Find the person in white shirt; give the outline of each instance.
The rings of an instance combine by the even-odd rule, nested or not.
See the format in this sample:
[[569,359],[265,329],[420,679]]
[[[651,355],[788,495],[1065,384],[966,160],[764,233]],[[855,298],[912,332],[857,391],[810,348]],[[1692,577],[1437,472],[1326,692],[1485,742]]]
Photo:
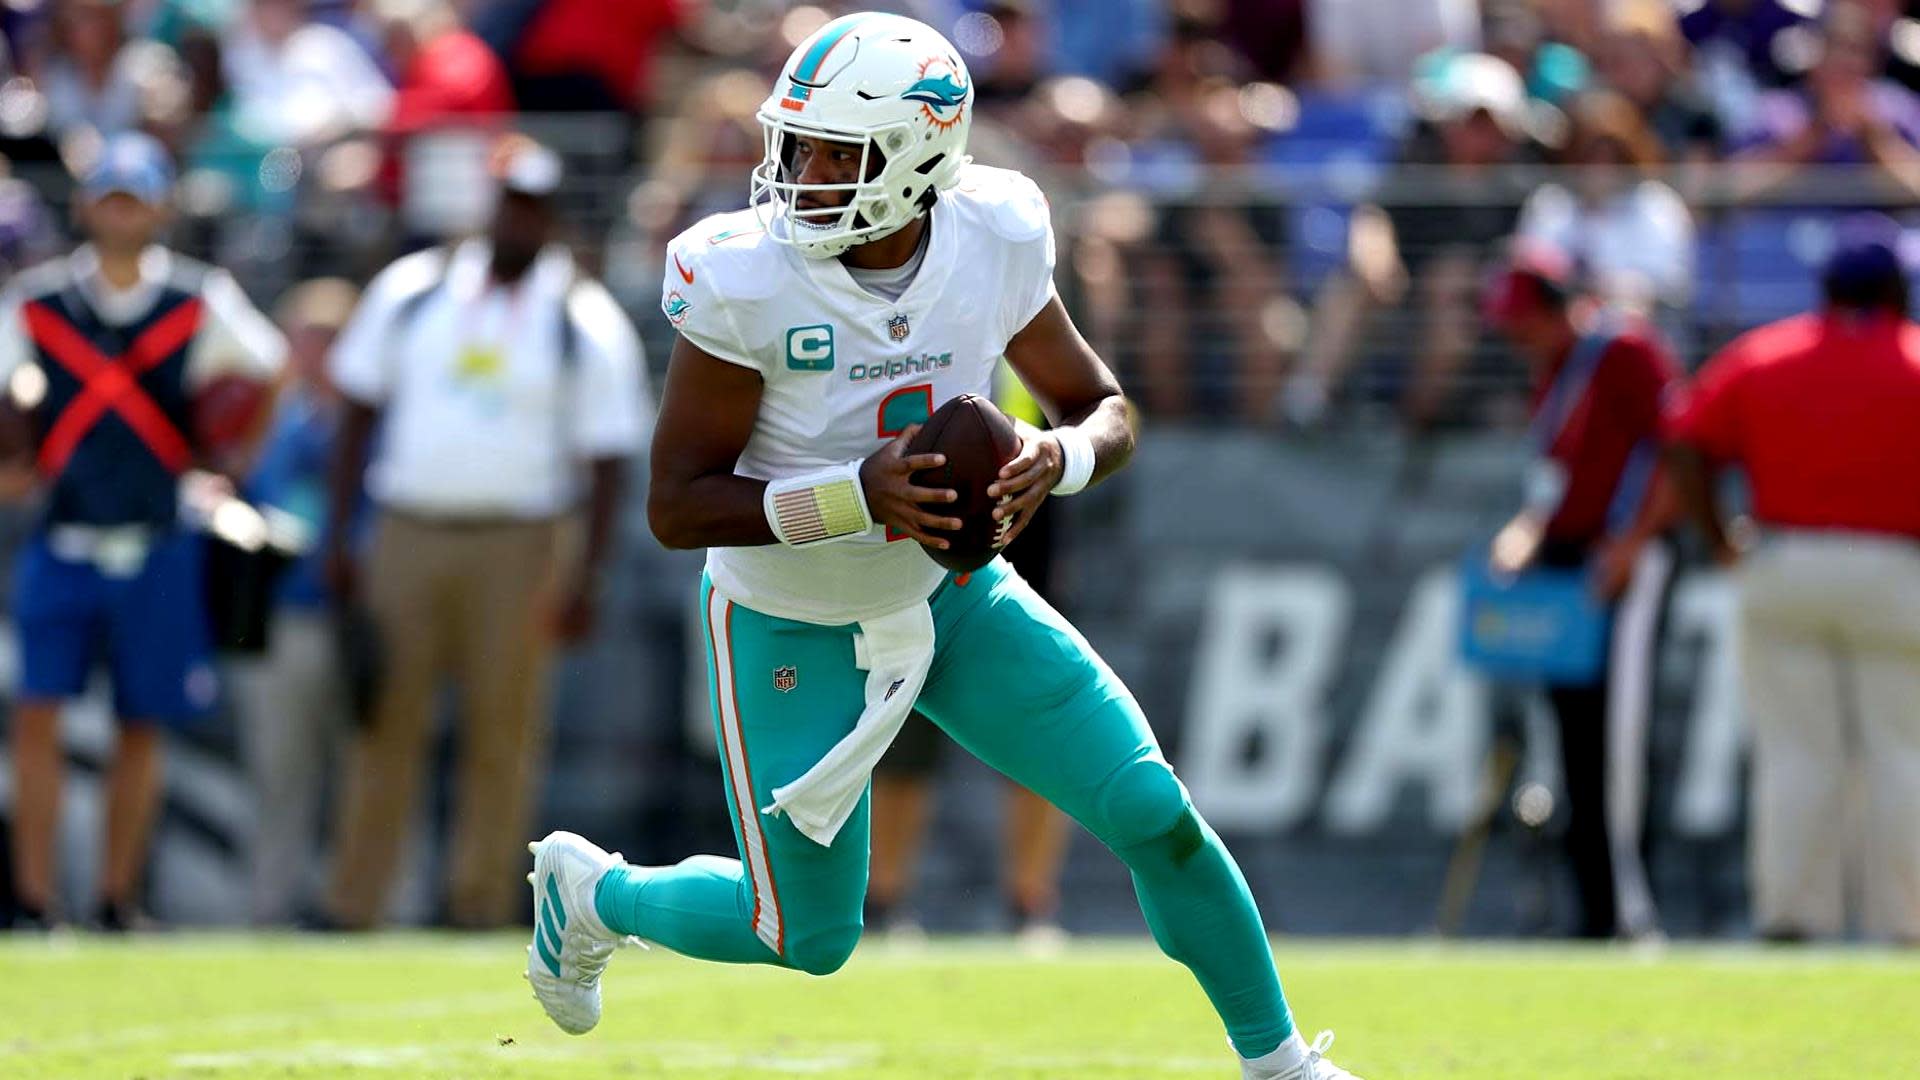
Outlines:
[[[328,578],[336,596],[365,606],[383,657],[381,686],[350,770],[324,918],[344,927],[369,927],[382,917],[421,770],[441,678],[460,683],[462,723],[446,913],[451,924],[471,927],[504,925],[517,907],[513,866],[543,754],[545,679],[552,645],[579,641],[592,629],[597,581],[608,553],[628,458],[640,447],[647,414],[642,352],[635,330],[605,289],[585,276],[552,237],[561,165],[553,151],[516,137],[497,156],[501,189],[489,236],[404,257],[376,276],[331,353],[330,376],[346,402],[330,496],[332,521],[349,521],[364,478],[377,515],[363,581],[348,537],[336,530],[327,547]],[[565,551],[566,524],[585,492],[587,524],[580,553]],[[367,463],[376,421],[382,427],[377,451]]]
[[1516,229],[1520,236],[1576,255],[1603,300],[1651,316],[1687,308],[1695,283],[1695,226],[1681,195],[1651,174],[1661,165],[1662,148],[1633,105],[1615,93],[1601,92],[1584,95],[1571,110],[1572,128],[1567,157],[1569,181],[1541,185],[1526,202]]
[[392,86],[367,53],[349,34],[336,27],[308,20],[301,0],[251,0],[246,17],[233,22],[222,41],[223,68],[236,102],[238,127],[244,135],[261,142],[313,146],[344,135],[376,130],[386,122],[394,100]]

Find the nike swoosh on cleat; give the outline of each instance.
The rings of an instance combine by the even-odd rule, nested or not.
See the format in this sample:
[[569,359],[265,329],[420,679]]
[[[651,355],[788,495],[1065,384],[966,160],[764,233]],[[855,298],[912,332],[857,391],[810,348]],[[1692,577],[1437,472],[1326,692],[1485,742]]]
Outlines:
[[678,258],[677,253],[673,253],[672,258],[676,268],[682,277],[685,283],[690,284],[694,282],[694,274],[683,265]]

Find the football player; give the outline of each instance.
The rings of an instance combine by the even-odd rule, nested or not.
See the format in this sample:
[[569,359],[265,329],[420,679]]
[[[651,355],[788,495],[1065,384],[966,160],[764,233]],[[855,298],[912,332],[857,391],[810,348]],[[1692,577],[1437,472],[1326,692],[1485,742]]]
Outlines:
[[956,491],[916,486],[910,475],[944,459],[906,451],[921,421],[958,394],[985,395],[1003,353],[1055,422],[1048,433],[1020,424],[1021,449],[988,492],[1010,543],[1044,498],[1074,494],[1123,466],[1135,446],[1126,401],[1113,375],[1076,330],[1053,287],[1054,242],[1045,196],[1025,175],[971,164],[966,149],[974,86],[956,49],[927,25],[870,12],[833,20],[796,48],[760,111],[766,156],[752,174],[749,209],[705,219],[669,244],[662,309],[678,331],[655,440],[649,519],[663,544],[710,550],[702,588],[712,701],[740,860],[699,856],[670,867],[635,867],[568,832],[532,845],[537,923],[527,973],[546,1012],[567,1032],[584,1033],[600,1019],[600,975],[621,936],[632,935],[694,957],[830,974],[846,962],[860,936],[869,857],[868,774],[910,707],[917,707],[970,752],[1073,816],[1127,864],[1155,941],[1194,974],[1221,1017],[1248,1079],[1343,1080],[1351,1075],[1324,1059],[1331,1036],[1306,1044],[1285,1003],[1260,915],[1238,867],[1171,770],[1133,696],[1080,635],[999,558],[972,574],[948,573],[922,547],[943,547]]

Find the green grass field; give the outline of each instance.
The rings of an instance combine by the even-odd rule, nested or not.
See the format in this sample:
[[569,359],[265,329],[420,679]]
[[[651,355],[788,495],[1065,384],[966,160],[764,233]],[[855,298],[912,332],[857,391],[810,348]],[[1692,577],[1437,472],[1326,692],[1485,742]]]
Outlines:
[[[609,974],[606,1019],[594,1034],[571,1039],[549,1026],[517,974],[523,937],[382,936],[350,939],[181,935],[123,942],[92,939],[0,940],[0,1076],[12,1080],[325,1077],[488,1078],[993,1078],[1238,1078],[1212,1015],[1184,973],[1138,942],[1082,943],[1055,960],[1028,960],[998,941],[866,946],[845,971],[825,981],[773,970],[702,965],[658,952],[622,951]],[[1338,1029],[1338,1059],[1368,1079],[1530,1080],[1920,1078],[1920,957],[1902,954],[1677,948],[1664,952],[1384,943],[1281,945],[1281,966],[1304,1030]]]

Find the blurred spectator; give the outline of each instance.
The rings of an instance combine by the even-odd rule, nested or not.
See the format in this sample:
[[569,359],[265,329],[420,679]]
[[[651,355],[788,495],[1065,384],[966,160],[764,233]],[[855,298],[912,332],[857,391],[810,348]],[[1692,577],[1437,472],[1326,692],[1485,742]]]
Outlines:
[[87,127],[103,134],[113,134],[137,128],[141,114],[141,95],[132,64],[137,52],[129,43],[122,0],[57,0],[50,7],[48,54],[40,67],[39,82],[47,104],[47,126],[57,134]]
[[1836,3],[1830,7],[1816,43],[1816,58],[1801,88],[1769,91],[1759,100],[1755,125],[1741,136],[1740,161],[1773,167],[1750,172],[1740,186],[1748,198],[1791,181],[1800,167],[1812,165],[1870,165],[1906,199],[1920,195],[1920,96],[1878,76],[1883,55],[1866,10],[1858,4]]
[[659,243],[636,255],[636,263],[649,267],[663,260],[664,241],[707,214],[740,208],[746,201],[746,186],[735,179],[759,164],[765,153],[764,135],[755,114],[767,94],[767,79],[749,70],[726,71],[695,85],[684,106],[668,120],[660,148],[653,161],[652,177],[640,186],[631,202],[633,222]]
[[396,86],[386,130],[391,137],[403,138],[440,125],[495,121],[516,108],[507,71],[483,41],[463,26],[453,5],[445,0],[382,0],[375,9],[383,25],[384,52],[395,76]]
[[1876,26],[1880,37],[1887,43],[1888,55],[1883,74],[1913,91],[1920,92],[1920,4],[1912,0],[1876,0],[1873,6],[1877,17]]
[[1661,165],[1660,148],[1634,107],[1622,96],[1601,91],[1582,96],[1572,107],[1568,149],[1563,158],[1565,181],[1545,184],[1526,201],[1517,228],[1520,236],[1570,254],[1603,302],[1650,316],[1687,309],[1694,286],[1695,237],[1692,216],[1678,193],[1655,177]]
[[1307,15],[1311,0],[1224,0],[1225,12],[1220,31],[1222,40],[1235,48],[1250,64],[1258,77],[1288,84],[1308,82],[1319,77],[1308,39]]
[[[1558,107],[1588,87],[1593,74],[1587,52],[1556,36],[1556,29],[1544,18],[1538,5],[1520,0],[1497,0],[1489,5],[1485,22],[1485,52],[1509,63],[1522,76],[1531,99]],[[1434,60],[1425,57],[1416,68],[1416,79]]]
[[[1754,736],[1749,852],[1754,926],[1767,939],[1787,940],[1844,935],[1854,905],[1860,928],[1872,938],[1920,945],[1920,649],[1920,503],[1911,497],[1920,457],[1920,329],[1908,318],[1910,279],[1900,227],[1887,218],[1846,221],[1823,277],[1824,309],[1765,326],[1735,341],[1703,366],[1693,390],[1670,410],[1675,478],[1717,561],[1733,567],[1740,598],[1743,698]],[[1722,513],[1712,475],[1723,467],[1744,471],[1760,536],[1757,545],[1734,531]]]
[[[287,570],[278,583],[265,656],[236,662],[232,675],[241,749],[255,792],[254,830],[249,851],[252,876],[252,917],[258,925],[286,924],[310,908],[312,877],[319,863],[320,807],[327,770],[351,728],[344,669],[338,654],[330,598],[323,582],[321,544],[314,543],[308,555]],[[326,518],[327,473],[332,457],[340,404],[325,375],[325,355],[353,309],[357,290],[341,279],[319,279],[300,284],[279,303],[276,318],[290,345],[287,383],[242,494],[257,505],[272,508],[301,521],[316,540],[332,527]]]
[[1526,93],[1519,75],[1505,62],[1483,53],[1455,57],[1417,92],[1416,105],[1425,121],[1404,147],[1391,206],[1363,205],[1353,213],[1349,231],[1347,269],[1330,277],[1316,303],[1312,336],[1300,370],[1286,388],[1286,412],[1293,422],[1311,424],[1322,418],[1346,378],[1369,315],[1379,307],[1411,306],[1394,325],[1408,368],[1398,390],[1399,406],[1408,423],[1421,431],[1441,418],[1454,392],[1454,380],[1481,336],[1476,305],[1483,267],[1512,232],[1524,194],[1508,166],[1520,157],[1526,138]]
[[33,185],[10,175],[10,163],[0,157],[0,278],[7,278],[52,256],[59,240],[59,232],[53,214],[45,201]]
[[1258,423],[1270,416],[1290,352],[1297,351],[1301,321],[1274,256],[1284,241],[1284,218],[1273,205],[1249,205],[1246,192],[1252,150],[1264,132],[1245,105],[1245,63],[1211,35],[1211,25],[1183,16],[1148,93],[1134,98],[1136,121],[1143,132],[1131,151],[1141,180],[1155,189],[1156,224],[1150,242],[1133,255],[1135,310],[1154,313],[1138,323],[1142,404],[1161,416],[1228,415]]
[[1055,74],[1085,76],[1122,92],[1133,90],[1151,69],[1165,46],[1169,29],[1169,5],[1161,0],[1050,0],[1053,48],[1050,69]]
[[975,16],[967,16],[956,29],[956,46],[966,53],[969,70],[973,76],[979,110],[988,111],[1025,99],[1046,75],[1045,35],[1048,27],[1026,0],[995,0]]
[[1628,0],[1613,7],[1598,45],[1596,60],[1601,81],[1631,102],[1663,145],[1667,161],[1677,163],[1702,163],[1718,157],[1723,137],[1723,125],[1700,90],[1690,67],[1687,42],[1679,35],[1678,24],[1668,0]]
[[1470,50],[1480,47],[1480,12],[1477,0],[1371,0],[1362,4],[1349,0],[1310,0],[1306,23],[1322,81],[1333,85],[1374,84],[1402,85],[1408,81],[1419,58],[1438,49]]
[[19,693],[11,715],[16,907],[32,925],[58,918],[54,856],[64,756],[60,734],[62,706],[83,693],[96,663],[111,671],[119,734],[106,780],[105,851],[94,917],[102,928],[124,931],[140,921],[142,877],[161,796],[161,725],[189,722],[212,704],[216,689],[209,664],[199,538],[179,527],[181,477],[198,461],[222,451],[245,423],[210,425],[209,420],[257,410],[284,357],[285,342],[227,274],[191,263],[156,244],[171,194],[171,169],[159,144],[143,134],[108,139],[85,181],[79,219],[90,241],[66,257],[16,278],[0,316],[0,368],[18,408],[30,416],[43,492],[36,528],[19,559],[12,599],[21,648]]
[[506,62],[512,75],[514,96],[522,109],[535,113],[601,111],[644,114],[654,98],[653,75],[658,53],[682,22],[688,0],[509,0],[489,8],[474,29]]
[[[155,130],[172,145],[206,208],[220,214],[256,211],[288,197],[285,191],[277,201],[262,187],[261,164],[274,143],[243,130],[224,70],[221,42],[211,30],[192,26],[182,32],[178,49],[187,77],[186,107],[164,117]],[[210,191],[209,185],[217,185],[217,192]]]
[[249,0],[153,0],[145,6],[144,34],[150,38],[176,48],[187,34],[196,31],[218,35],[223,29],[239,21],[243,16]]
[[[1606,14],[1618,0],[1599,2],[1592,0],[1523,0],[1538,13],[1543,35],[1548,40],[1563,45],[1578,55],[1590,56],[1596,51]],[[1486,7],[1493,8],[1501,0],[1489,0]]]
[[994,0],[985,10],[963,16],[955,28],[955,44],[966,55],[968,68],[973,77],[977,102],[969,144],[974,158],[984,164],[1032,172],[1051,151],[1030,137],[1027,123],[1034,94],[1047,73],[1048,60],[1046,44],[1052,28],[1043,11],[1027,0]]
[[1713,70],[1713,78],[1730,79],[1737,74],[1764,86],[1784,86],[1806,69],[1798,50],[1805,38],[1800,34],[1820,12],[1821,3],[1802,0],[1705,0],[1681,5],[1680,27],[1684,36],[1700,55],[1702,64]]
[[307,19],[304,0],[250,0],[245,16],[229,27],[221,44],[226,80],[234,96],[237,129],[250,139],[280,145],[315,147],[349,134],[379,130],[388,119],[394,95],[390,84],[362,47],[341,29]]
[[[1135,247],[1147,237],[1154,216],[1144,197],[1136,192],[1115,190],[1088,199],[1079,214],[1059,270],[1063,292],[1073,297],[1076,321],[1097,352],[1118,362],[1132,359],[1138,348],[1132,292]],[[1111,91],[1088,77],[1067,76],[1044,83],[1024,108],[1018,125],[1030,144],[1045,154],[1044,165],[1101,178],[1111,174],[1113,151],[1123,148],[1115,133],[1121,128],[1121,102]],[[1109,159],[1095,161],[1103,152]]]
[[409,162],[418,162],[426,171],[421,182],[434,187],[447,180],[435,167],[482,152],[514,112],[515,104],[508,74],[497,56],[461,23],[455,8],[444,0],[384,0],[375,9],[383,24],[384,50],[397,81],[392,108],[384,132],[387,150],[380,179],[381,193],[391,203],[409,205],[408,225],[413,232],[438,240],[479,223],[433,222],[431,212],[421,214],[422,204],[440,192],[409,192]]
[[1492,569],[1509,578],[1537,568],[1585,573],[1608,608],[1609,647],[1595,677],[1547,688],[1557,727],[1569,813],[1565,840],[1580,903],[1577,934],[1586,938],[1637,937],[1658,933],[1658,918],[1642,854],[1648,794],[1648,728],[1654,702],[1653,666],[1675,558],[1664,536],[1674,521],[1675,502],[1658,469],[1662,400],[1679,377],[1680,367],[1645,326],[1594,305],[1575,291],[1572,260],[1564,253],[1537,245],[1517,245],[1515,259],[1489,289],[1486,313],[1527,365],[1533,388],[1531,431],[1535,458],[1527,478],[1525,504],[1491,545]]
[[[562,163],[550,149],[514,137],[500,151],[498,204],[488,237],[404,257],[377,276],[331,354],[329,371],[345,402],[328,519],[347,520],[357,499],[376,421],[383,434],[366,483],[378,514],[362,590],[349,535],[336,528],[328,538],[329,581],[338,596],[366,604],[385,655],[380,694],[349,771],[326,916],[344,927],[370,927],[382,918],[422,772],[441,682],[451,676],[462,690],[446,917],[462,928],[504,926],[521,900],[519,866],[534,789],[544,775],[547,675],[553,644],[577,642],[591,631],[628,459],[641,443],[646,392],[639,343],[623,312],[554,239]],[[567,550],[568,523],[585,495],[585,541],[577,557]]]

